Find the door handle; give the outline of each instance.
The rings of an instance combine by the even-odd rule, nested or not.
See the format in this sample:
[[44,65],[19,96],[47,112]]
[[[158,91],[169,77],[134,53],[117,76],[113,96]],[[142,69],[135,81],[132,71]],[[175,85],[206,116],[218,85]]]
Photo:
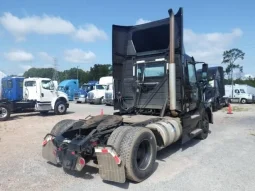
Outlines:
[[44,97],[44,95],[45,94],[41,93],[41,97]]

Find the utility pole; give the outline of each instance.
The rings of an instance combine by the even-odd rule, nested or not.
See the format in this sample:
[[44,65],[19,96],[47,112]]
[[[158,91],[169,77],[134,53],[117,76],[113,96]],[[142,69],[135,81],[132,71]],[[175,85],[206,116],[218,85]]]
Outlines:
[[77,66],[77,81],[78,79],[78,67],[80,66]]
[[57,63],[57,58],[53,57],[54,62],[54,66],[53,79],[52,80],[59,82],[59,78],[57,68],[58,64]]

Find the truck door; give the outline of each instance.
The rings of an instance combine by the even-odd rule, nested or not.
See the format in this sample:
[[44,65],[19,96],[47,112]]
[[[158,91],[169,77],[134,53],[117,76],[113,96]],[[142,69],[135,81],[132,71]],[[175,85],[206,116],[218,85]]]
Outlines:
[[54,91],[54,83],[50,80],[42,80],[41,83],[41,92],[40,97],[41,97],[40,101],[43,102],[51,102],[55,92]]
[[189,110],[193,110],[197,108],[197,106],[199,98],[199,93],[197,84],[196,69],[194,64],[192,63],[188,63],[188,82],[189,80],[188,90],[189,104]]
[[235,89],[234,92],[233,97],[236,98],[240,98],[240,93],[239,89]]

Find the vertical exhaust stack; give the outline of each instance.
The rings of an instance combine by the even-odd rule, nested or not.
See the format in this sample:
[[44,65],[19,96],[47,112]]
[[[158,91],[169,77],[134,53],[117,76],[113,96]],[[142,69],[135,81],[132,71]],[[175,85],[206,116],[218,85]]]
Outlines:
[[175,56],[175,16],[172,9],[170,9],[169,12],[169,34],[170,35],[169,40],[169,61],[168,65],[169,71],[169,88],[170,106],[170,110],[172,115],[175,116],[177,115],[176,108],[176,75]]

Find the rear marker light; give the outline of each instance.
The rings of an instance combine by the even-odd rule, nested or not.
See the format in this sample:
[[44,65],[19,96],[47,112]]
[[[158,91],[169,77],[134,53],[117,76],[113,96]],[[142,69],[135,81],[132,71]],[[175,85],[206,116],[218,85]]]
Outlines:
[[82,158],[80,158],[79,162],[81,165],[85,165],[85,160]]
[[104,148],[102,149],[102,153],[108,153],[108,149]]

